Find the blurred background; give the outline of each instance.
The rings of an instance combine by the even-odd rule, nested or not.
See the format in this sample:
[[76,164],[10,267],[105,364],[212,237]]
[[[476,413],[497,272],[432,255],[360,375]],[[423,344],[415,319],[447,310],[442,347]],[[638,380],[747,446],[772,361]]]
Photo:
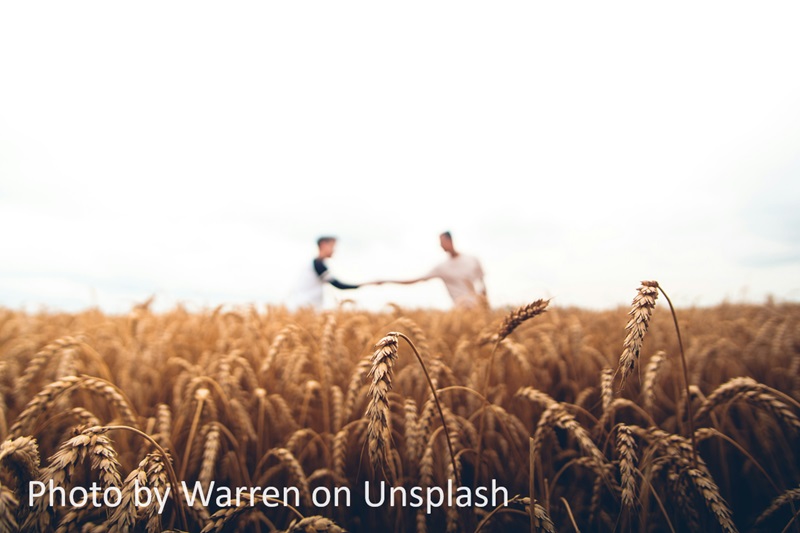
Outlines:
[[[438,243],[438,233],[451,230],[456,248],[481,259],[492,305],[518,305],[540,297],[556,297],[555,304],[600,308],[629,304],[641,279],[658,279],[678,306],[775,299],[800,301],[800,82],[797,3],[677,2],[668,6],[634,3],[548,5],[413,1],[391,6],[362,2],[259,3],[161,2],[2,3],[0,22],[0,307],[73,311],[93,306],[119,313],[154,294],[156,311],[182,302],[190,308],[228,304],[281,304],[299,273],[316,256],[316,237],[332,233],[340,238],[329,268],[343,282],[418,277],[446,258]],[[415,285],[370,287],[344,292],[329,288],[328,306],[347,298],[370,310],[392,301],[405,306],[448,308],[451,303],[440,280]]]

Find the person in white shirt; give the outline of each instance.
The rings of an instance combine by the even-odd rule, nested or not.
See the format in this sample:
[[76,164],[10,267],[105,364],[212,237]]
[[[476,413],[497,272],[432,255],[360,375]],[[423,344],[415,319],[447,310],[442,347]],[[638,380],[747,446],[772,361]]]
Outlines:
[[329,236],[319,237],[317,243],[319,252],[317,257],[307,265],[293,289],[289,303],[291,308],[297,308],[310,306],[319,309],[323,307],[323,287],[327,282],[339,290],[350,290],[369,285],[379,284],[382,282],[369,282],[356,285],[341,282],[332,275],[324,261],[333,255],[337,238]]
[[397,281],[386,281],[383,283],[413,284],[435,278],[439,278],[443,281],[450,296],[457,307],[474,307],[482,303],[488,305],[483,271],[479,261],[475,257],[458,252],[454,247],[451,232],[445,232],[439,235],[441,248],[449,255],[448,259],[437,265],[425,275],[416,279]]

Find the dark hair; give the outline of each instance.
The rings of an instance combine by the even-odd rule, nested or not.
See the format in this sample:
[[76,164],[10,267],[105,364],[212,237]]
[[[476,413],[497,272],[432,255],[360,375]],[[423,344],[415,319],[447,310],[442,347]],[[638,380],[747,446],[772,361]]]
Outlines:
[[452,236],[450,232],[448,231],[446,231],[440,234],[441,237],[445,237],[450,240],[452,241]]
[[317,239],[317,245],[318,247],[322,245],[323,243],[337,240],[336,237],[332,236],[322,236]]

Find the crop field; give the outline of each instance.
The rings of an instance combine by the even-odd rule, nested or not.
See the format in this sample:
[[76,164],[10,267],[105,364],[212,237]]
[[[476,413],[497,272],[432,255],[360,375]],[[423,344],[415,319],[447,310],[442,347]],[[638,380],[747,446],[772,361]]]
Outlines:
[[672,307],[655,281],[641,283],[630,307],[601,311],[559,307],[556,301],[537,300],[518,309],[414,310],[391,306],[379,313],[355,310],[346,302],[336,310],[291,312],[279,307],[153,312],[146,302],[126,314],[0,311],[0,531],[346,531],[471,532],[544,531],[800,531],[800,305],[768,302],[762,305],[724,304],[709,308]]

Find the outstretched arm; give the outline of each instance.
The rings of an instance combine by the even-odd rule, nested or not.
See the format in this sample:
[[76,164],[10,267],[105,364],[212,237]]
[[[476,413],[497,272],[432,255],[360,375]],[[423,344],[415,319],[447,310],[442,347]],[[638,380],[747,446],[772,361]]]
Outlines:
[[324,263],[321,259],[314,259],[314,268],[319,278],[335,287],[335,288],[344,290],[355,289],[359,288],[362,285],[344,283],[334,278]]
[[326,281],[336,288],[344,290],[360,288],[359,287],[367,284],[358,285],[348,284],[341,282],[334,278],[330,278]]
[[395,284],[408,285],[413,284],[431,279],[430,277],[423,277],[414,279],[406,280],[386,280],[380,283],[391,283]]
[[438,267],[436,267],[424,275],[417,278],[410,279],[404,280],[387,280],[382,283],[389,283],[405,285],[409,285],[429,280],[440,276],[439,272]]

